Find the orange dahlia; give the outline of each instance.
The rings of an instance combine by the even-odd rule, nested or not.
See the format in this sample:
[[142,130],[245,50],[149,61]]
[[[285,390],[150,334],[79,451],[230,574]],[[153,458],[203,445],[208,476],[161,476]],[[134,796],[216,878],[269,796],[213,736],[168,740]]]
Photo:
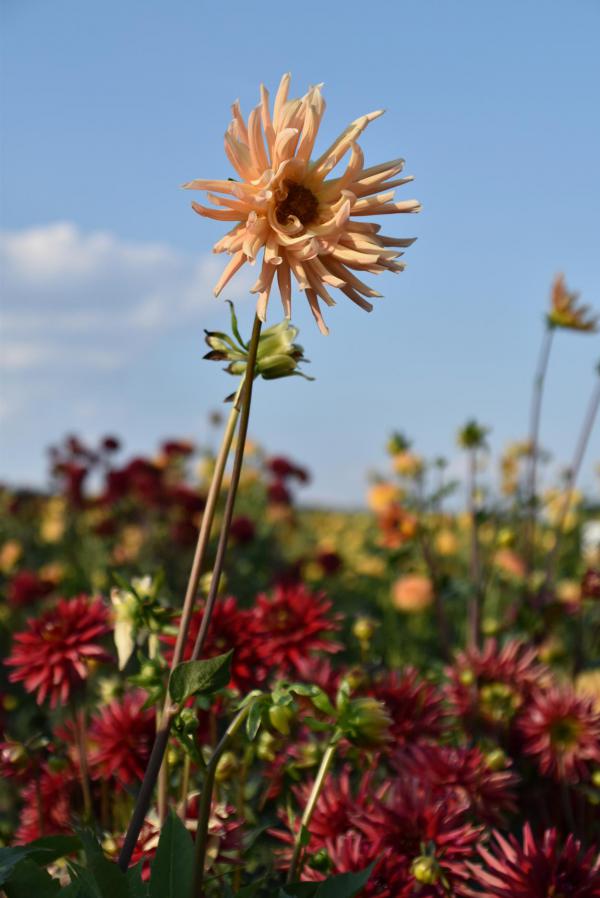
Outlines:
[[[375,215],[415,212],[421,208],[417,200],[394,201],[394,188],[411,181],[412,177],[397,178],[405,163],[401,158],[365,168],[363,154],[357,141],[369,123],[384,113],[380,109],[356,119],[319,157],[310,159],[325,107],[320,85],[311,87],[301,99],[287,99],[291,77],[288,73],[281,80],[271,113],[268,90],[261,85],[261,101],[244,121],[238,100],[232,106],[233,118],[225,134],[225,151],[239,179],[217,180],[197,179],[183,185],[187,189],[213,191],[206,196],[215,208],[192,203],[194,210],[202,216],[234,223],[231,230],[214,246],[214,253],[227,252],[231,257],[214,290],[216,296],[246,262],[254,264],[263,250],[261,271],[251,291],[258,294],[257,315],[264,321],[275,273],[286,317],[291,316],[291,275],[305,294],[321,332],[328,333],[318,302],[335,305],[327,287],[337,288],[352,301],[369,312],[373,308],[368,299],[381,296],[361,280],[353,271],[377,274],[385,271],[400,272],[404,266],[398,259],[415,238],[393,238],[379,234],[380,226],[364,220]],[[327,177],[349,152],[346,168],[336,177]]]

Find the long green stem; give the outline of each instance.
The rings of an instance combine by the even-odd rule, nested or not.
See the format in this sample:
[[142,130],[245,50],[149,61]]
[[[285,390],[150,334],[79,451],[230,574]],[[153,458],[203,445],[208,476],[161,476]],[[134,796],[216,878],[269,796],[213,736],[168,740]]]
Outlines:
[[82,790],[84,809],[84,815],[87,822],[91,821],[93,812],[86,744],[85,713],[84,709],[78,709],[74,705],[72,711],[76,736],[76,742],[79,764],[80,779]]
[[[227,423],[216,462],[201,522],[196,548],[188,582],[177,638],[171,665],[171,670],[182,661],[194,605],[220,493],[224,474],[240,412],[240,401],[246,376],[242,376]],[[167,696],[157,734],[119,858],[119,866],[126,871],[148,810],[167,746],[174,712]]]
[[[192,655],[192,660],[198,660],[202,653],[218,592],[225,556],[244,456],[250,412],[253,386],[253,377],[247,377],[241,399],[242,405],[238,434],[229,488],[227,496],[216,554],[212,572],[210,588],[201,624]],[[247,371],[254,371],[255,367],[262,323],[256,315],[248,352]]]
[[528,476],[526,494],[527,510],[525,549],[526,571],[529,575],[533,569],[535,561],[535,543],[538,505],[537,500],[537,467],[540,450],[539,443],[540,423],[543,394],[554,332],[554,327],[547,326],[544,335],[534,381],[530,418],[529,439],[529,455]]
[[469,470],[468,503],[470,522],[470,565],[471,587],[472,591],[469,603],[468,626],[468,642],[471,647],[477,648],[480,640],[482,607],[483,601],[481,575],[481,569],[476,498],[477,450],[472,447],[469,451]]
[[307,803],[305,808],[295,840],[293,854],[287,878],[287,883],[293,883],[301,873],[302,863],[302,852],[305,833],[311,821],[317,802],[333,760],[338,742],[338,739],[332,739],[325,750]]
[[215,749],[207,766],[198,812],[198,823],[195,844],[195,854],[192,898],[202,898],[204,877],[204,869],[208,837],[208,830],[216,770],[220,759],[243,724],[252,706],[250,701],[245,707],[240,710],[228,727]]
[[548,556],[544,580],[541,590],[542,594],[552,585],[559,553],[564,535],[566,519],[572,502],[575,485],[593,428],[600,403],[600,378],[599,376],[593,391],[584,420],[572,463],[568,472],[563,502],[559,515],[556,527],[555,542]]

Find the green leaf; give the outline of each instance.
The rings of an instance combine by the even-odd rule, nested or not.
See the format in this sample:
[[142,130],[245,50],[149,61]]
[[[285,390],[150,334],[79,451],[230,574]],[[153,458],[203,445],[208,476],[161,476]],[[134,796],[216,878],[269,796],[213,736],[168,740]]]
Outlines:
[[116,863],[109,861],[105,856],[101,847],[91,833],[83,831],[80,835],[87,861],[88,870],[97,886],[101,898],[131,898],[131,894],[126,876],[121,870]]
[[247,735],[250,741],[254,740],[260,727],[262,720],[263,706],[262,702],[257,701],[250,709],[246,722],[246,729]]
[[237,317],[235,312],[235,308],[233,302],[229,300],[225,301],[230,304],[231,310],[231,324],[233,333],[236,338],[241,346],[245,349],[249,348],[242,338],[239,330]]
[[152,864],[149,898],[180,898],[191,894],[194,863],[194,850],[191,835],[177,815],[171,810],[161,831],[155,858]]
[[81,841],[75,836],[48,836],[36,840],[26,845],[0,849],[0,887],[10,876],[11,872],[20,861],[27,858],[39,865],[44,866],[81,848]]
[[208,659],[195,661],[181,662],[173,671],[169,680],[169,693],[172,700],[178,704],[183,702],[192,695],[212,693],[227,686],[231,678],[230,667],[233,649],[225,654]]
[[278,898],[312,898],[315,896],[318,885],[317,883],[299,882],[300,883],[289,884],[285,886],[285,889],[281,889],[278,894]]
[[75,863],[70,863],[69,868],[72,882],[58,894],[56,898],[102,898],[98,886],[89,870]]
[[141,861],[140,863],[129,868],[126,873],[129,888],[132,898],[148,898],[149,892],[149,885],[142,880],[142,869],[143,865]]
[[8,898],[52,898],[59,892],[61,887],[58,881],[50,877],[48,873],[33,860],[26,858],[18,863],[12,870],[9,880],[2,886]]
[[315,894],[315,898],[351,898],[357,894],[367,883],[374,867],[374,862],[364,870],[357,873],[345,873],[335,876],[324,881],[319,885]]

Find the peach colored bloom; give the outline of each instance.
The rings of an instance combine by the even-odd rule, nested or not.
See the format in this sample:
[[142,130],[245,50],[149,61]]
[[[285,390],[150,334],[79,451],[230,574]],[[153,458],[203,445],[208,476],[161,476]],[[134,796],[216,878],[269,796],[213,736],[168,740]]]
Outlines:
[[[404,266],[398,259],[402,249],[413,243],[415,238],[393,238],[379,234],[380,226],[364,220],[375,215],[419,211],[418,200],[394,201],[394,188],[411,181],[412,177],[397,178],[404,165],[402,158],[365,168],[363,153],[356,142],[369,123],[383,114],[381,109],[356,119],[319,157],[310,160],[325,107],[320,85],[314,86],[300,99],[287,99],[291,76],[287,73],[281,80],[271,113],[268,91],[261,85],[261,101],[244,121],[238,100],[232,106],[233,118],[225,134],[225,151],[240,180],[196,179],[184,185],[186,189],[213,191],[206,195],[215,208],[192,203],[194,210],[202,216],[233,223],[232,229],[213,246],[216,253],[227,252],[231,257],[214,290],[216,296],[246,262],[254,264],[263,250],[261,270],[251,292],[258,294],[257,315],[264,321],[275,274],[286,317],[291,316],[291,275],[305,294],[321,332],[328,333],[319,304],[335,305],[328,288],[337,288],[361,308],[371,311],[373,305],[366,299],[381,296],[352,272],[379,274],[385,271],[400,272]],[[334,178],[327,177],[349,152],[346,169]]]
[[418,574],[408,574],[397,579],[392,586],[392,603],[397,610],[408,612],[416,612],[424,610],[431,605],[433,598],[433,584],[428,577]]

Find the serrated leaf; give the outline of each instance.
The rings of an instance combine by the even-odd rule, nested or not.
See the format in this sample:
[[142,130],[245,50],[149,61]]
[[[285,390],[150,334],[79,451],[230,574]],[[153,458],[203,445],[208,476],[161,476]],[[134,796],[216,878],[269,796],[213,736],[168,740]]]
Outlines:
[[149,892],[149,885],[142,880],[142,873],[143,863],[141,862],[136,865],[129,868],[126,872],[126,876],[130,892],[131,898],[148,898]]
[[80,836],[86,856],[88,871],[92,876],[102,898],[131,898],[127,877],[117,865],[106,858],[101,847],[91,833],[83,831]]
[[194,850],[191,835],[177,815],[171,810],[161,831],[155,858],[152,864],[150,885],[149,898],[180,898],[191,894],[194,863]]
[[48,873],[33,860],[25,858],[14,867],[7,882],[2,886],[7,898],[48,898],[52,898],[59,893],[61,887],[59,882],[51,877]]
[[226,653],[213,658],[195,661],[182,662],[172,671],[169,681],[169,693],[172,700],[178,704],[182,703],[189,697],[196,694],[209,694],[227,686],[231,678],[230,668],[233,649]]
[[256,702],[250,709],[246,722],[246,729],[247,735],[250,741],[254,740],[261,725],[263,709],[261,702]]
[[353,898],[356,894],[362,890],[368,881],[374,867],[374,862],[364,870],[357,873],[345,873],[337,875],[324,881],[319,885],[315,894],[315,898]]
[[81,845],[80,840],[75,836],[48,836],[33,841],[26,845],[0,849],[0,887],[9,877],[11,872],[18,863],[26,858],[31,860],[40,866],[45,866],[60,858],[80,849]]

